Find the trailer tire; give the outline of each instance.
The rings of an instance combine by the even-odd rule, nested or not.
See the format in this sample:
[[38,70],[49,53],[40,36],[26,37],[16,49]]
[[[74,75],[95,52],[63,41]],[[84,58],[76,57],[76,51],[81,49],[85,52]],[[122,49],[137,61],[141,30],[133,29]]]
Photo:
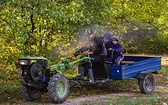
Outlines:
[[143,78],[145,79],[139,79],[138,81],[139,87],[142,93],[147,94],[153,93],[151,92],[154,90],[155,86],[155,79],[153,75],[152,74],[148,74]]
[[21,89],[22,93],[22,95],[27,101],[31,101],[36,100],[40,98],[41,98],[42,92],[39,90],[35,88],[28,86],[23,85]]
[[51,77],[49,82],[48,83],[48,88],[47,86],[48,92],[48,94],[50,98],[53,102],[60,103],[64,102],[67,98],[69,94],[69,89],[70,85],[69,87],[69,82],[65,76],[61,74],[57,73],[58,74],[55,74]]

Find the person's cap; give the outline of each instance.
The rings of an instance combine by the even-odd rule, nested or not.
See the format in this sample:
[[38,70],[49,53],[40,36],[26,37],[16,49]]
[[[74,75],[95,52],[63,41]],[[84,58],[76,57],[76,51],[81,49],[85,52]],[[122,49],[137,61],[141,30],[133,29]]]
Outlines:
[[113,35],[111,39],[113,40],[111,41],[119,41],[119,36],[115,35]]
[[85,35],[88,36],[94,33],[93,32],[91,29],[87,29],[85,32]]

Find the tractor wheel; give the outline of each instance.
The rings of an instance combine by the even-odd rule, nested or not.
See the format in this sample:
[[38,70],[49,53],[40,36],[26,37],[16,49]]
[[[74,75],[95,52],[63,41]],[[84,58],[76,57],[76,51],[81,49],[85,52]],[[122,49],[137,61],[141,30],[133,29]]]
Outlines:
[[57,103],[61,103],[65,101],[67,98],[69,94],[69,82],[64,75],[58,73],[56,74],[51,77],[49,82],[48,83],[48,88],[47,86],[48,92],[48,94],[51,99],[52,100]]
[[138,83],[140,88],[141,92],[145,94],[149,94],[154,90],[155,86],[155,80],[153,75],[151,74],[147,74],[144,79],[139,79]]
[[40,98],[41,98],[42,92],[39,90],[35,88],[28,86],[24,86],[23,84],[21,91],[22,89],[22,96],[28,101],[36,100]]

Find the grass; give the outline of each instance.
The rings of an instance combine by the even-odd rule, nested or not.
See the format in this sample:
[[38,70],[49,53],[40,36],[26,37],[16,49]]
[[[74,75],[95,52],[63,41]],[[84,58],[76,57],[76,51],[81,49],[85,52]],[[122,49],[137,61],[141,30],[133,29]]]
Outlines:
[[152,97],[144,98],[140,97],[142,98],[133,97],[133,98],[120,97],[116,100],[112,100],[104,102],[99,102],[95,103],[91,102],[90,103],[88,102],[87,104],[87,102],[82,105],[163,105],[163,103],[168,103],[168,97]]
[[18,81],[13,81],[13,83],[8,83],[1,85],[0,86],[0,103],[9,102],[10,103],[14,103],[18,101],[18,100],[22,98],[21,95],[20,86],[21,88],[21,86]]
[[164,73],[168,73],[168,66],[162,66],[162,70],[160,72]]

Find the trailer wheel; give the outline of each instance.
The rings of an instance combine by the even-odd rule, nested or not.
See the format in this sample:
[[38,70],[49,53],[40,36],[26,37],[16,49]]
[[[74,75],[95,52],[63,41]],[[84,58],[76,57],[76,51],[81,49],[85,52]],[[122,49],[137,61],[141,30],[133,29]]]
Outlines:
[[64,75],[58,73],[56,74],[51,77],[49,82],[48,83],[48,88],[47,86],[48,92],[48,94],[51,99],[52,100],[57,103],[61,103],[65,101],[67,98],[69,94],[69,82]]
[[28,101],[36,100],[40,98],[41,98],[42,92],[39,90],[35,88],[29,86],[25,86],[23,85],[21,89],[22,93],[22,96]]
[[139,79],[138,83],[141,91],[142,93],[147,94],[151,93],[154,89],[155,87],[155,79],[153,75],[151,74],[147,74],[144,79]]

